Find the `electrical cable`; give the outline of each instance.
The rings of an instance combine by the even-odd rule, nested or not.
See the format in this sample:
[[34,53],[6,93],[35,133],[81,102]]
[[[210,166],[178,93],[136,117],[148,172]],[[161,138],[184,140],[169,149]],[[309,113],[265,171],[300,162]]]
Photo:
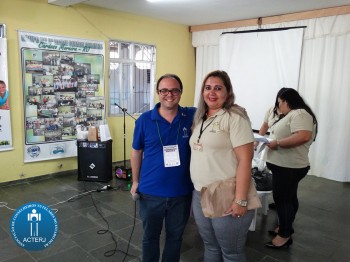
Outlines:
[[[100,216],[107,225],[107,229],[98,230],[96,234],[101,234],[110,233],[112,239],[115,244],[115,248],[111,250],[106,251],[104,254],[105,257],[111,257],[116,253],[120,253],[124,254],[123,262],[128,257],[138,259],[138,261],[142,261],[136,256],[132,255],[128,253],[132,236],[135,228],[136,222],[136,200],[134,206],[134,214],[132,230],[128,241],[127,248],[126,252],[122,251],[123,250],[118,249],[118,242],[115,237],[111,230],[110,232],[109,223],[98,208],[92,193],[99,192],[103,192],[109,190],[115,190],[128,191],[128,188],[123,187],[120,183],[115,189],[109,185],[105,186],[101,188],[87,191],[85,182],[85,180],[83,184],[85,192],[80,193],[69,198],[63,201],[58,202],[54,204],[48,205],[55,213],[59,212],[57,208],[51,208],[64,203],[72,202],[84,196],[90,195],[93,205]],[[0,202],[0,208],[4,207],[12,211],[16,211],[16,209],[10,208],[7,202]]]
[[[126,253],[122,250],[118,249],[118,241],[116,240],[114,235],[110,228],[108,220],[106,219],[98,208],[96,204],[94,197],[93,199],[93,194],[90,194],[93,206],[94,206],[97,212],[106,224],[107,225],[107,229],[98,230],[96,234],[104,234],[108,233],[110,234],[112,239],[115,244],[115,248],[111,250],[106,251],[104,254],[105,257],[110,257],[114,255],[116,253],[120,253],[124,254],[124,257],[122,261],[124,262],[127,257],[138,259],[138,261],[142,261],[136,256],[132,255],[128,253],[131,240],[135,228],[136,220],[136,203],[135,201],[134,210],[134,215],[132,231],[129,238]],[[118,189],[122,190],[122,186],[118,186]],[[111,186],[109,189],[113,189]],[[106,188],[108,191],[108,186]],[[102,191],[98,191],[96,192],[100,192]]]
[[0,208],[4,207],[12,211],[15,211],[17,209],[13,209],[9,207],[8,208],[8,203],[6,202],[0,202]]
[[[90,194],[94,192],[98,192],[98,190],[96,189],[94,190],[92,190],[81,193],[71,197],[66,200],[62,201],[61,200],[60,202],[47,206],[51,208],[51,207],[61,204],[68,202],[74,202],[72,201],[80,198],[83,196]],[[55,208],[53,209],[52,209],[55,213],[59,212],[57,211],[59,210]]]
[[[133,233],[135,228],[136,222],[136,201],[133,202],[135,202],[134,205],[134,214],[133,225],[132,229],[128,242],[126,253],[122,261],[124,262],[128,254],[130,244]],[[140,262],[140,259],[139,260]]]

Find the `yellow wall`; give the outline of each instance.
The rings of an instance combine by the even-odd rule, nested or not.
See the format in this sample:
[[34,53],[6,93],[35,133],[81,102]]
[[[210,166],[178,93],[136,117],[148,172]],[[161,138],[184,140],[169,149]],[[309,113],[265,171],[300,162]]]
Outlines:
[[[28,163],[24,163],[24,123],[21,70],[18,42],[18,30],[80,38],[84,38],[105,41],[106,52],[108,48],[108,39],[114,39],[139,42],[156,45],[157,51],[156,78],[165,73],[177,73],[184,83],[184,92],[181,102],[182,106],[192,106],[194,97],[195,75],[195,62],[194,49],[191,43],[191,34],[187,26],[175,24],[149,18],[82,5],[78,5],[71,7],[61,7],[48,4],[48,0],[0,0],[0,23],[5,23],[7,28],[9,80],[8,86],[11,94],[10,98],[13,146],[15,150],[0,152],[0,183],[30,177],[77,169],[77,157],[63,159]],[[108,117],[108,121],[113,141],[113,162],[124,160],[123,149],[123,117]],[[134,122],[129,116],[126,120],[126,158],[129,160]],[[105,81],[106,90],[108,94],[108,77]],[[108,76],[107,60],[105,76]]]

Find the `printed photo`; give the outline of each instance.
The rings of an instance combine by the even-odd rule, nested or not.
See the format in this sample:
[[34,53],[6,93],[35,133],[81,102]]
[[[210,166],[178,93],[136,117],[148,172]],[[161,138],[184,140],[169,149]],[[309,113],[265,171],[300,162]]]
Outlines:
[[42,73],[43,71],[43,66],[41,61],[31,60],[26,60],[25,63],[25,67],[26,73]]
[[91,75],[87,75],[87,83],[90,84],[99,84],[100,82],[100,75],[94,74],[89,74]]
[[58,52],[43,52],[42,55],[43,65],[54,66],[58,66],[60,61],[60,53]]

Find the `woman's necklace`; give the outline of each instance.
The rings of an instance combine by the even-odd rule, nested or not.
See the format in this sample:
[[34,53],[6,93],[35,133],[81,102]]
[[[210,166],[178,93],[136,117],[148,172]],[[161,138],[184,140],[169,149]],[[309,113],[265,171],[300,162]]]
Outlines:
[[212,113],[207,112],[205,113],[207,118],[208,118],[215,115],[218,111],[218,110]]
[[215,120],[216,116],[203,128],[204,123],[204,119],[202,119],[202,122],[199,135],[197,139],[197,140],[198,145],[200,143],[200,139],[203,133],[208,127],[208,125],[209,127],[214,120]]

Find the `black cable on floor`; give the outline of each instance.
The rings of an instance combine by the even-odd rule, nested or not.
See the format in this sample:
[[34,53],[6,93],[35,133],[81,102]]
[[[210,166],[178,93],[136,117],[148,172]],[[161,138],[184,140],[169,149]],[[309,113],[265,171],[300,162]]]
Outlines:
[[[136,201],[134,201],[134,214],[133,225],[132,229],[128,242],[126,253],[122,261],[124,262],[128,254],[130,244],[133,233],[135,228],[136,220]],[[140,259],[139,260],[140,262]]]
[[[138,259],[138,261],[142,261],[136,256],[132,255],[128,253],[132,236],[135,228],[136,222],[136,202],[135,200],[134,211],[134,215],[132,231],[129,238],[127,246],[127,251],[125,252],[119,249],[118,248],[118,242],[115,238],[113,233],[109,228],[109,223],[98,208],[96,204],[92,194],[90,194],[91,199],[94,206],[97,212],[106,224],[107,225],[107,229],[98,230],[96,234],[103,234],[110,233],[112,239],[115,244],[115,248],[111,250],[106,251],[104,254],[105,257],[110,257],[114,255],[116,253],[120,253],[124,254],[124,257],[122,261],[124,261],[128,257]],[[93,192],[102,192],[99,190],[97,190]],[[122,188],[118,186],[118,189],[122,190]],[[84,187],[85,189],[85,185],[84,183]]]
[[[132,230],[128,241],[127,248],[126,252],[122,251],[123,250],[118,249],[118,242],[115,238],[113,232],[109,228],[109,223],[98,208],[92,193],[99,192],[108,191],[113,190],[129,191],[129,189],[124,187],[120,184],[114,189],[110,186],[106,186],[102,188],[90,190],[87,190],[85,180],[83,184],[84,188],[84,192],[80,193],[65,200],[48,206],[51,208],[60,204],[71,202],[73,202],[78,199],[82,198],[84,196],[90,195],[93,205],[100,216],[105,222],[107,226],[107,229],[98,230],[96,234],[104,234],[109,232],[113,241],[115,244],[115,248],[104,253],[104,257],[111,257],[116,253],[120,253],[124,254],[123,262],[124,262],[127,257],[135,258],[139,261],[142,261],[136,256],[132,255],[128,253],[132,236],[133,235],[136,223],[136,207],[137,203],[134,200],[134,216]],[[8,207],[8,203],[4,202],[0,202],[0,208],[4,207],[10,210],[14,211],[16,210]],[[52,209],[55,213],[59,210],[54,208]]]

